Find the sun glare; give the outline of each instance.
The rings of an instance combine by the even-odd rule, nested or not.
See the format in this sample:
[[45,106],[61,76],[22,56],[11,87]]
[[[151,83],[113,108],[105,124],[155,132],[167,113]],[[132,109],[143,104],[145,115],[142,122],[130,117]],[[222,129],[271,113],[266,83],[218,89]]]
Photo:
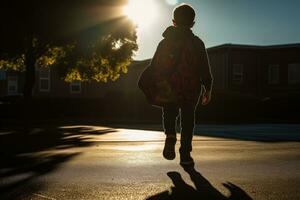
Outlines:
[[156,19],[158,15],[158,10],[155,0],[128,0],[128,4],[124,7],[124,14],[129,18],[141,29],[145,29],[151,26],[151,25]]

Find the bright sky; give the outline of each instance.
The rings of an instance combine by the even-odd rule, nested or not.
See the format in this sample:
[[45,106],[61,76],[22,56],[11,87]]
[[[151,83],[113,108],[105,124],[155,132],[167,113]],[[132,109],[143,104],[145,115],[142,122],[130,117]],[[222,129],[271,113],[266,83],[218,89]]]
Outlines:
[[[193,6],[196,11],[196,23],[193,29],[194,33],[201,37],[204,41],[207,47],[228,43],[249,44],[266,45],[273,44],[300,43],[300,28],[299,24],[300,14],[300,0],[187,0],[183,1],[179,0],[131,0],[136,5],[126,11],[128,15],[134,19],[140,26],[138,33],[138,40],[139,50],[134,58],[137,60],[147,59],[152,57],[159,42],[162,38],[161,33],[171,24],[172,16],[172,11],[174,6],[184,2]],[[143,12],[136,10],[144,10]]]

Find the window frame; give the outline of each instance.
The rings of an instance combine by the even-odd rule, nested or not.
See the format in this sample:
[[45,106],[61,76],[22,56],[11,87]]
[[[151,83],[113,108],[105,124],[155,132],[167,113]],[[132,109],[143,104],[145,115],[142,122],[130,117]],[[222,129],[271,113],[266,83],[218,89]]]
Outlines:
[[[244,65],[242,64],[233,64],[232,67],[232,82],[235,84],[242,84],[244,81]],[[240,67],[241,71],[242,72],[237,72],[235,71],[236,67]],[[240,76],[240,79],[236,79],[235,76]]]
[[[289,63],[288,66],[288,84],[299,84],[300,82],[300,63]],[[290,69],[291,69],[291,66],[298,66],[299,70],[299,76],[298,80],[291,80],[291,74],[293,74]]]
[[[81,94],[82,90],[82,86],[81,81],[71,81],[70,84],[70,93],[73,94]],[[78,91],[74,91],[72,86],[79,86],[79,90]]]
[[[50,68],[39,68],[38,73],[39,71],[39,91],[42,92],[50,92],[51,77]],[[41,82],[43,81],[48,81],[48,87],[47,89],[43,88],[42,89],[42,85]],[[41,70],[47,70],[47,75],[49,76],[45,77],[41,77]]]
[[[269,64],[268,69],[268,84],[271,85],[275,85],[280,83],[280,65],[278,64]],[[271,71],[275,68],[277,68],[278,72],[277,70],[276,78],[272,77],[273,73],[272,72],[274,71]]]
[[0,81],[6,80],[7,78],[7,74],[5,70],[4,69],[0,69]]
[[[18,88],[19,90],[18,85],[18,76],[16,75],[10,75],[8,76],[7,77],[7,94],[10,95],[17,95],[18,93]],[[15,84],[15,90],[14,92],[10,91],[10,84],[11,86],[10,82],[14,82]],[[14,78],[15,80],[16,81],[9,80],[11,79]]]

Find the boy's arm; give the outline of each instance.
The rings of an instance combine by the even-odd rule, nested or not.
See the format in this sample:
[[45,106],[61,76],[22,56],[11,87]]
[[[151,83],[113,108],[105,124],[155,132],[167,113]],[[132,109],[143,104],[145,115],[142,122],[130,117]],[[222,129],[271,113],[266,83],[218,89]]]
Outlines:
[[205,105],[209,103],[211,98],[211,94],[213,82],[213,77],[211,71],[211,69],[207,52],[205,46],[205,45],[201,39],[199,39],[199,47],[200,57],[200,61],[199,66],[200,64],[200,70],[201,82],[205,89],[205,91],[202,98],[202,104]]
[[200,40],[199,45],[200,43],[200,69],[201,67],[200,74],[202,83],[205,88],[206,91],[210,91],[212,90],[213,78],[211,71],[211,69],[208,56],[204,43]]

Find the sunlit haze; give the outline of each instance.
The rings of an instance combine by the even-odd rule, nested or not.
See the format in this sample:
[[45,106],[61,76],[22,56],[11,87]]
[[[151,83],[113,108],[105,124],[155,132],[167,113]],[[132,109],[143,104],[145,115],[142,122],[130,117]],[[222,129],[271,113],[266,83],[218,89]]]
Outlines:
[[129,0],[127,5],[124,8],[124,14],[130,18],[137,25],[140,30],[142,30],[150,28],[155,20],[158,20],[159,14],[159,9],[155,0],[142,0],[144,1],[138,0]]

